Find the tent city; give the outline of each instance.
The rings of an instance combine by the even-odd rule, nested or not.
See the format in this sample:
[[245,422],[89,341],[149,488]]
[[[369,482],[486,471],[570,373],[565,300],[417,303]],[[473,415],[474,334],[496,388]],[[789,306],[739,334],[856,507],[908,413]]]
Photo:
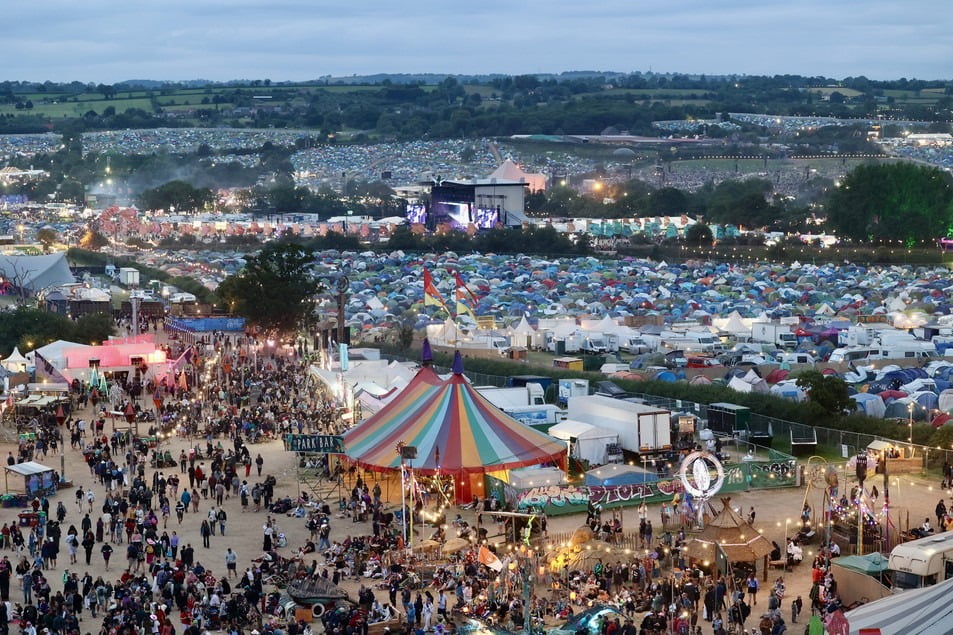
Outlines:
[[[807,0],[785,10],[744,1],[717,11],[696,0],[656,11],[620,4],[616,24],[557,5],[530,16],[525,7],[439,8],[408,1],[405,14],[359,15],[355,7],[289,9],[252,2],[230,9],[170,4],[168,15],[93,0],[94,20],[71,9],[38,23],[27,6],[15,9],[16,32],[0,49],[22,63],[0,83],[0,448],[6,455],[0,523],[0,635],[315,635],[693,635],[757,633],[936,635],[953,632],[953,103],[953,79],[924,50],[949,60],[942,36],[875,0],[887,19],[877,24]],[[862,20],[850,34],[803,22],[817,10],[832,20]],[[115,49],[115,34],[142,32],[142,46]]]

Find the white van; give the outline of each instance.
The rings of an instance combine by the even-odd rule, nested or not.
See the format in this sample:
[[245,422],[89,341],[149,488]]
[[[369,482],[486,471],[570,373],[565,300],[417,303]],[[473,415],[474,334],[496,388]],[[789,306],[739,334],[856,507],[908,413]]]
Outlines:
[[830,363],[869,361],[883,358],[882,357],[880,348],[858,347],[835,348],[831,353],[828,359]]

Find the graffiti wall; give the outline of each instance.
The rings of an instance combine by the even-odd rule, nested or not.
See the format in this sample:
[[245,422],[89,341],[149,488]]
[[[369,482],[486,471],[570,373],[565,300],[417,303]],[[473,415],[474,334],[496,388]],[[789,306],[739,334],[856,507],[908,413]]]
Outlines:
[[[585,512],[589,502],[608,508],[668,501],[684,489],[678,477],[647,483],[607,486],[554,486],[538,487],[520,491],[515,495],[517,509],[540,508],[548,515],[556,515]],[[725,481],[721,491],[726,492],[779,487],[795,486],[795,460],[791,458],[767,462],[744,462],[725,466]],[[507,492],[511,501],[514,492]]]

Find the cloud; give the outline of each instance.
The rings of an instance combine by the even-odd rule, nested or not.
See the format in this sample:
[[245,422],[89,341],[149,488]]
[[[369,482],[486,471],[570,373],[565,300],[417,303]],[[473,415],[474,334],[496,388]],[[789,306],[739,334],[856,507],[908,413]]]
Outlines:
[[916,6],[884,0],[805,0],[783,3],[766,0],[672,0],[662,3],[603,0],[597,3],[531,0],[516,3],[491,0],[469,3],[428,0],[329,2],[325,0],[165,0],[153,4],[92,0],[82,3],[53,0],[42,3],[12,3],[5,10],[6,33],[0,44],[0,56],[9,61],[5,79],[110,82],[133,78],[190,79],[270,78],[274,80],[304,80],[326,75],[435,72],[450,73],[524,73],[572,70],[647,70],[718,74],[795,74],[837,77],[864,75],[873,78],[949,78],[953,47],[949,32],[953,20],[944,0],[921,0]]

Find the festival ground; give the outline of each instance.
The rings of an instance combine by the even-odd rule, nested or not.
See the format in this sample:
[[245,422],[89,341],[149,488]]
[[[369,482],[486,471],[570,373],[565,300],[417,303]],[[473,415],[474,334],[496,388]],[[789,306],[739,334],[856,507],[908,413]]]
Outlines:
[[[249,566],[251,559],[262,555],[262,528],[268,512],[243,512],[238,498],[232,496],[223,503],[229,517],[225,536],[213,535],[210,549],[203,548],[199,528],[213,501],[203,500],[197,513],[187,513],[180,525],[172,513],[166,530],[178,532],[183,545],[190,543],[195,547],[196,560],[220,575],[225,575],[224,553],[229,546],[237,553],[239,573]],[[768,538],[783,545],[785,532],[790,536],[796,532],[805,491],[804,487],[733,493],[730,504],[746,517],[752,505],[756,511],[755,527]],[[895,478],[891,478],[892,514],[894,521],[908,514],[910,525],[918,525],[926,517],[933,517],[933,509],[942,493],[949,499],[949,493],[938,490],[938,477],[928,478],[903,476],[898,486]],[[294,454],[285,450],[282,441],[273,440],[248,446],[253,457],[260,453],[264,459],[262,477],[256,478],[254,465],[248,480],[250,486],[270,474],[277,479],[276,498],[298,494]],[[816,542],[804,549],[804,563],[790,571],[771,570],[761,588],[766,591],[779,575],[784,575],[787,589],[783,606],[785,619],[790,620],[790,601],[799,595],[804,599],[805,609],[809,606],[808,595],[811,585],[810,564],[817,546]],[[55,570],[47,572],[54,591],[62,588],[61,574],[66,570],[116,578],[120,572],[116,567],[125,561],[119,546],[110,571],[106,573],[97,544],[90,565],[83,564],[83,551],[79,551],[79,564],[71,565],[63,547]],[[95,522],[106,494],[102,486],[93,481],[80,449],[70,449],[67,442],[65,450],[65,474],[74,487],[92,488],[97,498],[91,518]],[[303,519],[271,514],[277,521],[279,531],[287,535],[287,545],[279,551],[288,557],[309,538],[309,532]],[[353,522],[336,514],[331,523],[331,541],[343,540],[349,536],[371,534],[371,522]],[[51,499],[51,511],[61,499],[69,510],[62,527],[79,526],[84,515],[78,511],[72,488],[60,492]],[[551,536],[568,534],[585,523],[585,515],[549,517],[548,531]],[[633,507],[623,510],[624,533],[636,533],[638,528],[638,509]],[[162,442],[162,449],[168,449],[175,458],[193,443],[183,437]],[[374,582],[351,577],[340,584],[355,597],[360,585]],[[0,508],[0,522],[8,524],[17,520],[17,508]],[[808,501],[814,510],[822,509],[822,489],[815,488]],[[648,517],[656,527],[660,527],[660,505],[650,505]],[[50,455],[37,459],[46,465],[60,467],[60,455]],[[606,563],[635,557],[620,550],[606,557]],[[472,524],[474,520],[473,512],[466,510],[448,510],[451,519],[458,512]],[[22,595],[14,580],[11,584],[11,601],[22,601]],[[90,420],[94,411],[91,406],[73,416]],[[767,602],[763,596],[751,614],[756,617]],[[542,582],[536,590],[550,598],[552,591]],[[146,467],[146,481],[151,482],[153,469]],[[386,591],[375,590],[377,597],[386,600]],[[4,445],[1,450],[16,452],[14,445]],[[13,552],[5,550],[0,552],[15,560]],[[229,447],[231,442],[222,438],[222,446]],[[495,525],[491,524],[489,534],[493,537]],[[111,425],[107,422],[106,433],[111,433]],[[703,632],[710,632],[710,626],[704,625]],[[429,536],[433,529],[421,530]]]

